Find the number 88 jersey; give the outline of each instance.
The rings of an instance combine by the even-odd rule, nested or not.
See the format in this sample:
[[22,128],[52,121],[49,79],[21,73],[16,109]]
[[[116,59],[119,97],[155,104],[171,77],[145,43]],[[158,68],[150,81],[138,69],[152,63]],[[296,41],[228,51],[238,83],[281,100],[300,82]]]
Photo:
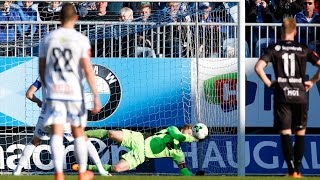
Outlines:
[[83,100],[84,96],[83,91],[83,84],[84,76],[83,71],[80,64],[80,60],[83,59],[90,58],[90,46],[89,39],[85,36],[73,29],[60,28],[47,35],[41,43],[40,46],[39,58],[46,58],[46,63],[45,78],[47,93],[47,99],[56,100],[65,100],[78,101]]
[[264,52],[264,53],[260,59],[263,60],[267,63],[271,62],[273,66],[276,80],[274,99],[278,102],[289,103],[298,103],[302,104],[307,103],[307,98],[305,89],[304,85],[306,73],[306,65],[307,61],[314,65],[316,64],[320,57],[315,52],[304,45],[294,41],[280,41],[275,44],[269,46]]

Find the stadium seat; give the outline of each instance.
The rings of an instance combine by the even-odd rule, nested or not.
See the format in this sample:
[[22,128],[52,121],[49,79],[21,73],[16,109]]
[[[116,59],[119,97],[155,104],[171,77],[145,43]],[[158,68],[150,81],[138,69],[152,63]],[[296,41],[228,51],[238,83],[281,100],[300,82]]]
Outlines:
[[263,54],[263,50],[269,46],[270,45],[275,43],[277,41],[273,38],[260,38],[262,39],[258,39],[258,40],[255,47],[255,57],[259,57]]
[[[234,51],[236,46],[237,46],[236,43],[238,43],[238,39],[236,38],[228,38],[224,40],[222,45],[222,49],[223,51],[224,57],[234,57],[236,52]],[[245,55],[246,57],[250,57],[250,52],[249,47],[246,41],[245,46]]]

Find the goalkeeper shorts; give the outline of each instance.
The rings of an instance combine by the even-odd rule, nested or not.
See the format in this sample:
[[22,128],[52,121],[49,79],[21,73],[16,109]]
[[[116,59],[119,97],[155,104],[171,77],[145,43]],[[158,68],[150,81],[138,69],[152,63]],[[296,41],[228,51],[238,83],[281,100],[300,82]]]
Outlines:
[[126,160],[128,162],[130,170],[134,169],[135,168],[139,165],[143,163],[145,160],[144,139],[144,135],[143,137],[142,133],[129,130],[125,129],[122,129],[123,135],[123,139],[121,145],[122,146],[127,147],[130,151],[122,156],[122,159]]

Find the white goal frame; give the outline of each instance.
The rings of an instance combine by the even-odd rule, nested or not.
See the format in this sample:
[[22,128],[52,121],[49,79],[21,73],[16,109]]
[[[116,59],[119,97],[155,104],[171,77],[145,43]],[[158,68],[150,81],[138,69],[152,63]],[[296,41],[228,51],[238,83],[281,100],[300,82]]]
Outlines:
[[[239,119],[237,127],[237,152],[238,172],[238,176],[245,176],[245,118],[245,97],[246,95],[245,90],[246,86],[245,77],[245,50],[244,52],[245,46],[245,0],[205,0],[211,2],[234,2],[238,3],[238,20],[237,22],[239,30],[237,31],[238,43],[238,56],[237,54],[238,60],[238,83],[237,83],[239,91],[238,104],[238,108],[237,110],[239,115]],[[178,2],[203,2],[203,0],[175,0]],[[172,0],[148,0],[148,2],[172,2]],[[73,2],[85,2],[83,1],[92,2],[97,2],[97,0],[73,0]],[[134,0],[121,0],[121,2],[131,2]],[[108,0],[108,2],[119,2],[119,0]],[[64,2],[69,2],[66,0],[60,0]],[[44,1],[46,0],[39,0]]]

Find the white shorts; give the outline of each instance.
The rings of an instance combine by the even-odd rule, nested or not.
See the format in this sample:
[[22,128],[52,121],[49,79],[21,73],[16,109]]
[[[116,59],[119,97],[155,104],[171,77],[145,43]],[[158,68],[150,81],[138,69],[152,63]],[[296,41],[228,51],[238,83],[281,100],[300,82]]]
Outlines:
[[[51,135],[51,130],[49,126],[45,127],[44,124],[47,118],[47,115],[45,110],[46,108],[44,104],[43,107],[39,116],[38,121],[35,128],[34,133],[35,136],[42,140],[49,140]],[[64,136],[68,142],[72,142],[74,139],[72,135],[71,128],[70,124],[68,123],[67,122],[64,126]]]
[[65,124],[70,123],[71,126],[77,127],[81,126],[82,127],[86,127],[87,119],[87,111],[85,107],[85,103],[82,101],[66,101],[48,100],[47,102],[46,100],[45,117],[46,115],[44,126],[45,127],[51,126],[53,124]]

